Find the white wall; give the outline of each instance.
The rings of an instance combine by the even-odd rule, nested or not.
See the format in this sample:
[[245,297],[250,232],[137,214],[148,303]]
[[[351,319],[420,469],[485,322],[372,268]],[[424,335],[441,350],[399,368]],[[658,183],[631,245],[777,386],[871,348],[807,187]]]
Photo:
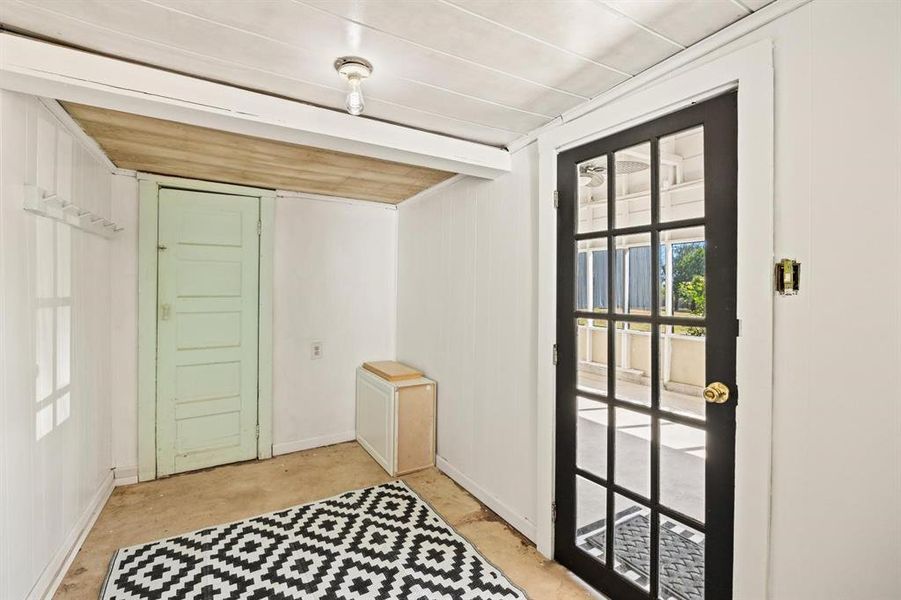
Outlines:
[[104,501],[111,485],[110,424],[109,273],[111,246],[107,240],[23,211],[23,185],[33,183],[98,213],[110,214],[110,175],[106,167],[81,147],[36,98],[0,91],[0,312],[0,598],[19,599],[42,593],[50,583],[98,503]]
[[[901,244],[901,4],[893,2],[835,2],[815,1],[699,60],[685,70],[763,38],[775,41],[775,253],[802,261],[802,293],[794,298],[774,298],[774,456],[769,589],[773,600],[803,600],[809,598],[879,600],[897,597],[901,582],[901,396],[894,385],[901,358],[901,283],[898,272]],[[528,222],[536,201],[529,193],[534,166],[517,155],[514,173],[491,183],[470,179],[428,195],[400,211],[398,358],[425,368],[439,383],[439,452],[482,493],[529,517],[534,498],[534,434],[525,423],[533,423],[534,313],[515,304],[533,296],[534,283],[520,280],[534,268],[537,242]],[[499,206],[516,202],[516,209],[498,210]]]
[[137,359],[138,325],[137,319],[138,299],[137,287],[138,275],[138,183],[134,176],[114,174],[112,184],[114,201],[111,207],[112,219],[124,228],[111,242],[110,274],[111,296],[110,319],[112,420],[112,454],[117,484],[137,482]]
[[418,367],[438,382],[438,452],[443,468],[526,535],[533,535],[535,512],[535,335],[536,329],[535,274],[535,201],[537,152],[534,144],[513,155],[513,171],[491,182],[468,177],[399,207],[397,359]]
[[774,452],[770,589],[774,599],[897,599],[901,585],[901,397],[895,377],[901,364],[901,280],[898,269],[901,243],[901,4],[890,2],[815,2],[773,24],[765,34],[776,38],[776,255],[796,258],[802,262],[802,295],[775,301]]
[[[273,392],[274,398],[274,452],[278,454],[354,438],[354,393],[355,369],[366,360],[393,359],[395,346],[397,210],[374,203],[348,203],[293,197],[279,197],[276,202],[275,220]],[[311,343],[322,342],[323,357],[311,360]]]

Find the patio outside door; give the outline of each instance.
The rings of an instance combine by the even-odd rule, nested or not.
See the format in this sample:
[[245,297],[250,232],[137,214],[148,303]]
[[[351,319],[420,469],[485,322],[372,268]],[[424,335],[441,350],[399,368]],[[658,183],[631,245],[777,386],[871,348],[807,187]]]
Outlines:
[[736,316],[737,148],[736,94],[732,92],[558,155],[558,274],[555,558],[614,600],[645,598],[691,600],[731,598],[734,506]]

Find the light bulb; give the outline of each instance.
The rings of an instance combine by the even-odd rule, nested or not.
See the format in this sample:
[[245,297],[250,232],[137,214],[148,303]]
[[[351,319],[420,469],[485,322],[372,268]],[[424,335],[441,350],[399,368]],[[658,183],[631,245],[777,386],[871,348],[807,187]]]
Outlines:
[[361,88],[361,81],[359,77],[352,76],[347,79],[351,90],[347,93],[345,105],[348,113],[354,116],[360,115],[364,109],[364,100]]
[[347,82],[349,89],[345,99],[345,106],[348,113],[353,116],[357,116],[363,113],[365,104],[362,92],[362,81],[370,76],[372,72],[372,64],[362,58],[353,56],[346,56],[336,59],[334,64],[335,68],[340,76]]

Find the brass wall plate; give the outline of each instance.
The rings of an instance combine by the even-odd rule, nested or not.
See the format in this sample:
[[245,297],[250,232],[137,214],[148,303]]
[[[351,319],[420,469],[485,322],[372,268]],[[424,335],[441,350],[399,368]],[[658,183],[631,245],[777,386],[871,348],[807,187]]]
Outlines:
[[784,258],[775,264],[775,287],[777,292],[781,295],[795,295],[799,293],[800,283],[800,270],[801,264],[793,259]]

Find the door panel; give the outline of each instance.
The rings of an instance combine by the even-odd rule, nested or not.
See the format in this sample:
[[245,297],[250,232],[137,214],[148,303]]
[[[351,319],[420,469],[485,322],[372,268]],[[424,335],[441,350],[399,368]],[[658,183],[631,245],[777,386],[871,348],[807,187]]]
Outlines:
[[[555,558],[614,600],[651,599],[701,600],[731,598],[734,493],[736,292],[736,95],[730,93],[558,155],[558,340]],[[730,393],[722,404],[705,400],[705,390],[711,382],[722,382]]]
[[161,475],[256,458],[258,339],[259,200],[255,198],[161,188],[159,202],[157,413],[157,472]]

